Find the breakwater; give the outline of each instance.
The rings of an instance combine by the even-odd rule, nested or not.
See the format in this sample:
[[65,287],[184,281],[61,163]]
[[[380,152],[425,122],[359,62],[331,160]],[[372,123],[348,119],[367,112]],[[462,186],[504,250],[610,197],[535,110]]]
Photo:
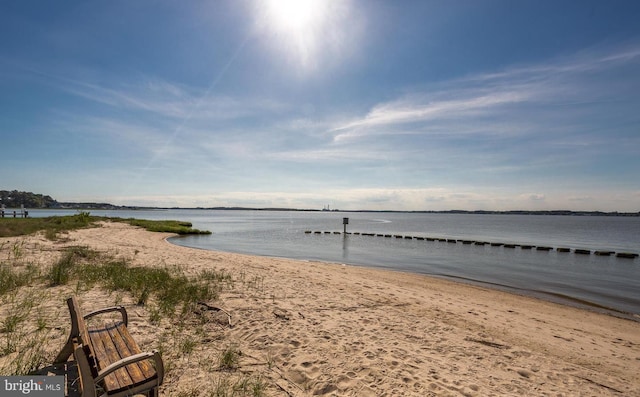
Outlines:
[[498,247],[510,249],[514,249],[518,248],[522,250],[550,251],[554,250],[563,253],[573,253],[579,255],[613,256],[626,259],[634,259],[640,256],[638,253],[628,252],[618,252],[611,250],[591,249],[564,247],[539,246],[533,245],[470,240],[466,239],[458,239],[439,237],[431,237],[407,235],[364,232],[354,232],[326,231],[316,231],[306,230],[305,234],[328,235],[353,235],[370,237],[387,238],[433,242],[443,242],[457,244]]

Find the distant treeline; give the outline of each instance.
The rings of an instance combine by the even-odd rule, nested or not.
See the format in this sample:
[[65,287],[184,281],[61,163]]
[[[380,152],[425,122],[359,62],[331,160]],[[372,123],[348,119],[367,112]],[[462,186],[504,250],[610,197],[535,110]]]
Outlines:
[[26,208],[51,208],[56,206],[58,202],[48,195],[37,194],[29,192],[23,192],[15,190],[11,191],[0,190],[0,206],[3,205],[7,208],[19,208],[22,204]]
[[4,205],[5,208],[19,208],[23,206],[27,209],[100,209],[104,210],[111,209],[131,209],[137,207],[132,207],[118,206],[107,203],[95,203],[89,202],[83,203],[63,202],[59,202],[50,196],[29,192],[0,190],[0,206]]

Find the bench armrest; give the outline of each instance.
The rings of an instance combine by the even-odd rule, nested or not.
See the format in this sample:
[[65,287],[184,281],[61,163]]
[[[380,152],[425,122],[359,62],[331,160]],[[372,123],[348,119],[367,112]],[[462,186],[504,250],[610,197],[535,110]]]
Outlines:
[[122,320],[125,326],[129,325],[128,324],[128,315],[124,306],[112,306],[114,307],[109,307],[93,311],[83,316],[85,320],[90,318],[91,317],[102,314],[111,312],[118,311],[120,312],[122,316]]
[[162,384],[164,375],[164,368],[160,353],[156,350],[149,352],[144,352],[124,358],[108,366],[100,371],[95,379],[94,378],[95,383],[102,381],[105,377],[121,367],[140,361],[149,359],[153,360],[157,376],[158,376],[158,384]]

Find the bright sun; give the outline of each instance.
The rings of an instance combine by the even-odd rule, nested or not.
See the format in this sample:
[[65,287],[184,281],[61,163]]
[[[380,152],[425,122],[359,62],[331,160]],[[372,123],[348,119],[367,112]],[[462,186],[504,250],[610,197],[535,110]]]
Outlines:
[[350,0],[255,0],[257,24],[262,39],[269,46],[287,56],[283,58],[301,67],[298,69],[305,72],[316,70],[321,65],[327,66],[327,62],[339,59],[346,42],[346,31],[351,30],[353,24],[349,17]]
[[268,18],[275,29],[287,31],[291,33],[302,33],[320,23],[324,16],[324,6],[327,0],[267,0],[266,5]]

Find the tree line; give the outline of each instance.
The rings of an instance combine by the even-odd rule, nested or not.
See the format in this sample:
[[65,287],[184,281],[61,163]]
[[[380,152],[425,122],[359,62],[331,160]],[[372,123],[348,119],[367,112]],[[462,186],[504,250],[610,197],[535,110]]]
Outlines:
[[47,195],[38,194],[30,192],[26,192],[14,190],[12,191],[4,190],[0,190],[0,206],[4,205],[5,208],[19,208],[22,204],[26,208],[49,208],[56,207],[59,203],[54,199]]

